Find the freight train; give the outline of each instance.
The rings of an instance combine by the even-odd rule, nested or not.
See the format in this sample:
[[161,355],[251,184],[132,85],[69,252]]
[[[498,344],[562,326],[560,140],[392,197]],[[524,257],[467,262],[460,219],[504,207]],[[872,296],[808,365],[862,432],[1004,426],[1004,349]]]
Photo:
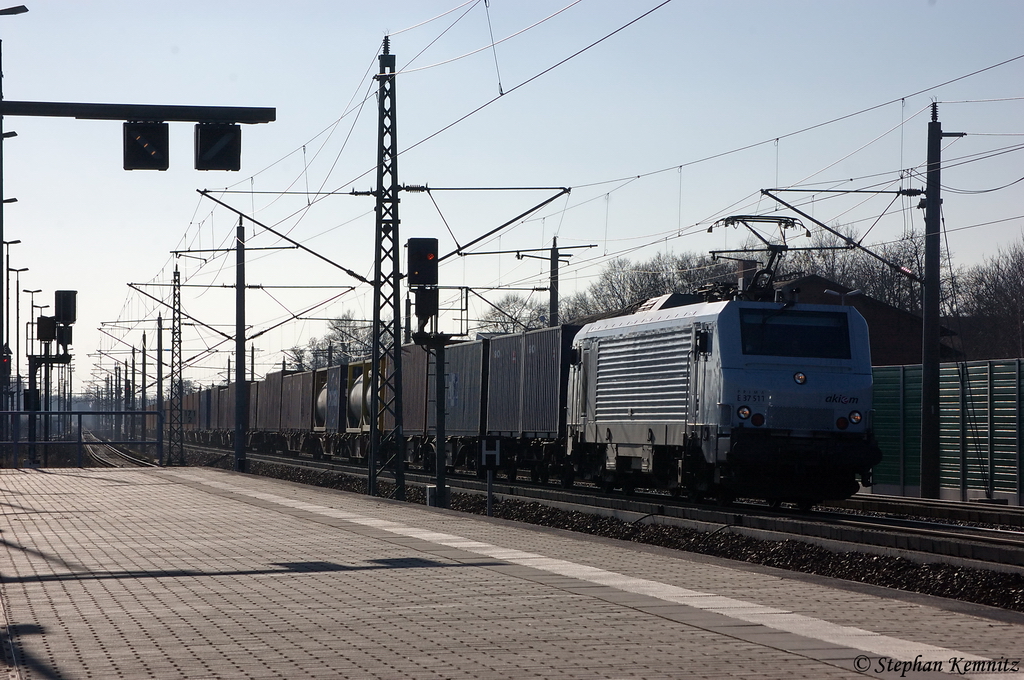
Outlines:
[[[867,324],[853,307],[732,299],[664,308],[655,303],[644,311],[579,326],[565,325],[453,344],[445,348],[446,459],[451,470],[478,470],[482,441],[499,442],[503,469],[510,478],[527,469],[535,481],[559,480],[566,487],[582,479],[612,489],[657,488],[699,499],[761,498],[776,506],[785,500],[806,507],[825,500],[842,499],[871,484],[871,469],[882,457],[872,433],[872,375]],[[370,361],[366,360],[305,372],[280,371],[249,385],[248,449],[301,457],[365,463],[368,449]],[[429,470],[436,459],[433,353],[413,344],[402,347],[404,460]],[[234,384],[186,395],[182,404],[186,440],[230,447],[234,431]]]

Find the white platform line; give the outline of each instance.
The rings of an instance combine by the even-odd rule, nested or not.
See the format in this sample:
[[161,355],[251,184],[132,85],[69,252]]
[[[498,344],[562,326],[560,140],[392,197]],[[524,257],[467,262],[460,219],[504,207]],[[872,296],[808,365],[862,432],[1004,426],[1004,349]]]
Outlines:
[[696,591],[651,580],[633,577],[577,563],[481,542],[451,534],[417,528],[333,508],[297,501],[273,494],[255,492],[245,488],[186,473],[174,473],[179,476],[201,484],[287,507],[306,511],[401,535],[550,573],[571,577],[583,581],[723,615],[730,618],[894,659],[912,661],[919,656],[926,660],[947,660],[954,657],[972,661],[986,661],[990,658],[946,648],[901,639],[854,627],[836,624],[820,619],[712,593]]

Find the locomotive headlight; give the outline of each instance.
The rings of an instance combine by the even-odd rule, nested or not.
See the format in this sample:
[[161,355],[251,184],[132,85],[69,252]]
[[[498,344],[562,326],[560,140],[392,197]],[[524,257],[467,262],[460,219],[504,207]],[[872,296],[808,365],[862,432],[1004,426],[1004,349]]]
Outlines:
[[805,374],[802,372],[798,372],[794,374],[794,379],[796,383],[801,385],[805,384],[807,379]]
[[751,422],[754,426],[759,427],[765,425],[765,417],[762,413],[757,413],[752,416]]
[[745,420],[749,418],[751,414],[751,409],[747,406],[743,405],[737,410],[737,414],[739,418]]
[[853,411],[848,415],[849,421],[853,424],[859,424],[862,420],[862,414],[858,411]]

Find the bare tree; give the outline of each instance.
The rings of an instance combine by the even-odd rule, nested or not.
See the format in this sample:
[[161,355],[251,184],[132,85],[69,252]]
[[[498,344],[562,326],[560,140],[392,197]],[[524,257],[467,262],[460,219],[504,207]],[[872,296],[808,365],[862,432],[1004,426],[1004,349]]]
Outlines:
[[961,336],[965,352],[969,358],[1010,358],[1024,356],[1024,243],[1018,242],[993,257],[963,272],[955,289],[961,314],[967,321],[963,323],[952,320],[948,322]]
[[625,308],[651,298],[674,292],[692,292],[706,283],[735,278],[734,266],[726,262],[712,260],[709,256],[686,253],[676,255],[661,253],[646,261],[634,263],[625,258],[617,258],[607,263],[598,280],[594,282],[588,290],[595,312],[608,311]]
[[[785,269],[791,273],[814,274],[852,289],[860,289],[868,296],[917,315],[922,312],[923,298],[923,286],[907,273],[922,279],[924,271],[924,235],[911,228],[895,241],[866,247],[882,260],[872,256],[860,248],[845,248],[848,239],[858,241],[857,232],[849,225],[833,227],[842,237],[820,229],[814,233],[809,247],[821,250],[795,251],[786,256]],[[943,249],[940,262],[942,299],[940,303],[944,314],[952,315],[953,305],[952,293],[958,275],[950,270],[950,255]]]
[[369,323],[355,319],[351,312],[347,311],[340,316],[328,322],[329,331],[322,337],[311,337],[305,346],[295,346],[285,351],[290,369],[295,370],[311,370],[345,363],[356,357],[363,357],[369,355],[371,350],[371,329]]
[[307,362],[307,357],[306,348],[296,345],[284,351],[286,361],[286,365],[289,370],[293,370],[302,371],[306,370]]
[[559,299],[559,319],[566,323],[572,323],[574,319],[592,315],[602,311],[597,309],[591,296],[585,291],[580,291]]
[[479,331],[485,333],[492,333],[505,334],[537,329],[546,326],[547,303],[533,300],[516,293],[508,293],[496,303],[491,303],[490,307],[482,316]]
[[794,251],[786,255],[785,266],[787,271],[794,272],[812,273],[834,282],[846,284],[856,278],[864,253],[849,245],[843,237],[856,240],[857,234],[851,225],[836,225],[832,228],[843,236],[837,235],[824,229],[819,229],[812,233],[811,240],[807,244],[802,243],[797,247],[813,249]]

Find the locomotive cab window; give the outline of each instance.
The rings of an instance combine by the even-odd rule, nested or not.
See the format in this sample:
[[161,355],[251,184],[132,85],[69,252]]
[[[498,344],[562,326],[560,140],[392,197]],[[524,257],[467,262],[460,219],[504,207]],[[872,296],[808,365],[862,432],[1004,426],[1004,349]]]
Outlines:
[[783,309],[742,309],[740,313],[742,349],[744,355],[754,355],[838,359],[851,359],[851,352],[847,314],[831,312],[792,311]]

